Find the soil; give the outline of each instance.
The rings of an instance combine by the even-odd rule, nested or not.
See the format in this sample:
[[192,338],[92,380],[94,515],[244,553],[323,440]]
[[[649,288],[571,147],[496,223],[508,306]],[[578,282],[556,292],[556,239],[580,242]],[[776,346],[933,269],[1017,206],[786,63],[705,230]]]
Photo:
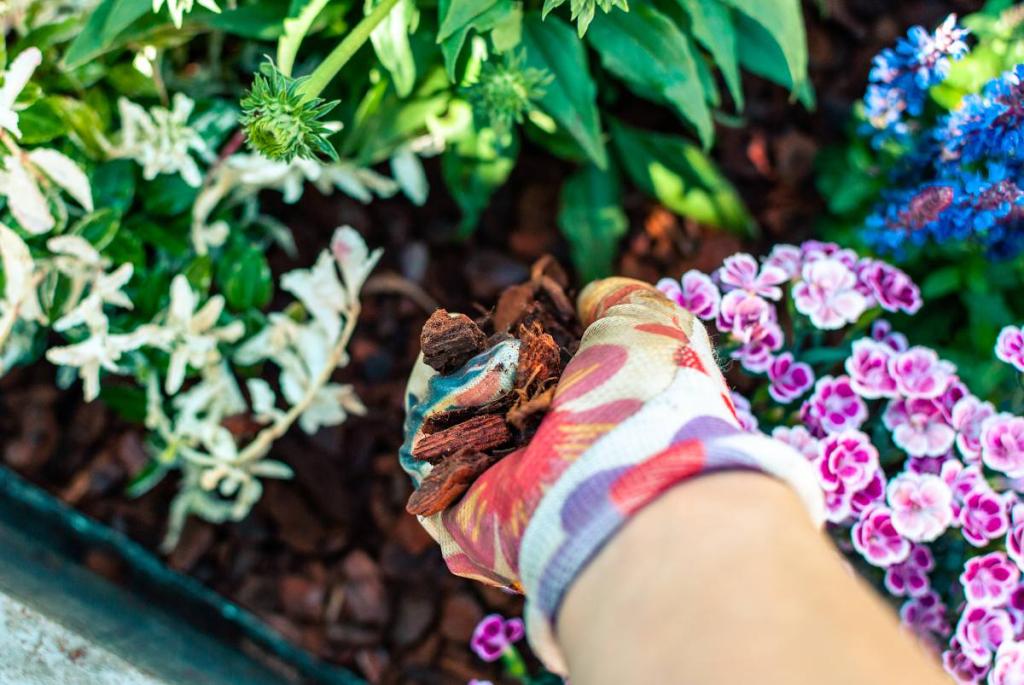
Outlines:
[[[489,611],[518,615],[520,599],[450,575],[431,540],[404,508],[412,489],[395,456],[402,440],[404,382],[419,349],[420,329],[437,306],[474,315],[494,304],[502,289],[528,279],[530,263],[549,251],[567,264],[567,253],[555,223],[560,182],[570,170],[527,143],[510,183],[496,194],[478,232],[464,245],[447,240],[459,214],[444,192],[435,160],[430,202],[419,208],[398,199],[365,206],[339,196],[324,198],[309,189],[300,205],[279,208],[279,214],[292,228],[301,253],[297,261],[275,254],[271,263],[277,272],[310,263],[336,226],[347,222],[361,231],[371,246],[384,246],[386,257],[365,290],[363,317],[350,348],[351,364],[338,377],[354,384],[370,412],[310,437],[295,430],[277,443],[272,456],[291,465],[297,477],[291,482],[267,481],[265,495],[244,522],[215,526],[191,520],[180,545],[166,561],[261,616],[281,633],[319,657],[351,667],[373,683],[464,683],[474,677],[501,682],[499,671],[476,658],[466,646],[476,622]],[[951,11],[963,14],[980,8],[981,0],[820,0],[806,4],[812,80],[818,92],[818,110],[809,113],[789,100],[788,92],[746,76],[747,109],[742,127],[719,127],[715,158],[742,194],[764,231],[753,249],[809,236],[822,203],[813,188],[814,154],[841,134],[851,103],[862,94],[872,56],[914,23],[935,24]],[[174,483],[170,479],[144,497],[127,499],[123,486],[147,461],[141,430],[119,418],[100,403],[82,404],[79,387],[57,391],[52,368],[41,365],[13,371],[0,382],[0,442],[3,462],[77,508],[155,549],[161,538]],[[736,237],[707,230],[631,192],[625,199],[632,229],[622,243],[619,273],[649,280],[695,268],[710,269],[741,246]],[[623,120],[677,133],[681,127],[670,113],[625,98],[612,108]],[[117,564],[97,556],[96,571],[116,576]]]

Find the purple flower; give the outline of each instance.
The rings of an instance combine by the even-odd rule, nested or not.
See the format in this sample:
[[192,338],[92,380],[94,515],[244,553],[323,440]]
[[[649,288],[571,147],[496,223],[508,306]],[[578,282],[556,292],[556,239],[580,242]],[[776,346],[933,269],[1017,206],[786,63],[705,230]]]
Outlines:
[[981,682],[990,670],[988,664],[980,666],[973,661],[964,654],[958,640],[953,639],[950,644],[950,648],[942,653],[943,666],[947,673],[952,676],[955,681],[963,685],[974,685]]
[[998,337],[995,349],[995,353],[998,359],[1012,365],[1020,372],[1024,372],[1024,328],[1019,328],[1011,325],[1003,328]]
[[954,375],[948,387],[938,399],[938,402],[942,410],[945,420],[952,426],[952,418],[953,410],[957,402],[971,394],[966,386],[958,377]]
[[884,473],[880,467],[875,472],[868,484],[859,490],[853,493],[849,497],[849,513],[855,516],[859,516],[867,509],[873,505],[884,500],[886,489],[886,481]]
[[1011,510],[1011,522],[1007,532],[1006,545],[1007,554],[1014,560],[1018,567],[1024,569],[1024,504],[1015,504]]
[[876,505],[864,511],[861,518],[852,528],[851,537],[854,548],[871,564],[883,568],[902,562],[908,557],[911,549],[911,543],[900,535],[892,525],[891,511],[883,505]]
[[1004,552],[998,551],[969,559],[960,578],[968,604],[977,606],[998,607],[1008,602],[1011,595],[1017,587],[1020,579],[1020,570],[1007,556]]
[[1001,537],[1008,531],[1009,523],[1006,502],[986,484],[970,491],[963,499],[957,519],[965,539],[976,547],[984,547],[991,541]]
[[780,300],[783,291],[778,286],[788,280],[786,272],[782,269],[773,265],[767,264],[759,268],[757,261],[754,257],[746,253],[738,253],[724,259],[723,265],[716,273],[718,279],[722,284],[723,290],[728,291],[737,289],[775,301]]
[[921,346],[915,346],[904,352],[898,354],[889,360],[889,373],[895,381],[897,390],[908,398],[934,399],[942,395],[954,379],[956,369],[954,365],[939,358],[934,350]]
[[741,342],[749,342],[760,327],[775,321],[775,313],[774,306],[760,296],[754,295],[741,290],[735,290],[727,293],[722,297],[716,321],[717,328],[724,333],[730,333]]
[[777,323],[771,321],[751,329],[749,340],[731,353],[731,357],[740,361],[745,370],[757,373],[764,372],[771,366],[773,359],[773,353],[782,347],[784,340],[783,331]]
[[893,432],[894,443],[912,456],[939,456],[945,454],[953,445],[956,434],[953,428],[946,423],[940,406],[934,400],[920,399],[894,399],[889,402],[883,415],[883,424]]
[[805,263],[828,258],[832,258],[837,260],[852,270],[855,266],[858,260],[856,252],[848,248],[844,248],[833,242],[825,242],[814,240],[810,240],[802,243],[801,250],[803,257]]
[[931,590],[927,590],[919,596],[911,598],[903,604],[900,610],[900,616],[901,622],[919,636],[927,640],[936,635],[945,637],[950,631],[950,627],[946,619],[946,607],[938,594]]
[[887,499],[892,512],[893,525],[900,534],[913,542],[929,542],[939,537],[951,524],[953,517],[952,500],[953,496],[949,485],[936,475],[904,472],[890,481],[887,490]]
[[893,331],[890,322],[884,319],[877,319],[872,323],[871,330],[871,338],[886,345],[896,352],[901,352],[909,348],[907,337],[901,333]]
[[1003,413],[983,420],[981,431],[982,460],[985,465],[997,471],[1001,471],[1012,478],[1024,477],[1024,418]]
[[900,269],[880,260],[867,258],[860,260],[856,268],[856,277],[859,283],[883,309],[892,312],[901,311],[910,314],[915,314],[923,304],[919,289],[909,276]]
[[951,426],[957,431],[956,444],[966,463],[976,463],[980,461],[982,452],[981,433],[984,421],[995,414],[995,409],[991,403],[983,402],[973,395],[968,395],[957,402],[952,409]]
[[956,630],[956,638],[964,654],[974,663],[979,666],[988,666],[991,662],[994,652],[1005,642],[1013,639],[1013,631],[1010,617],[1006,609],[968,605],[961,615]]
[[710,277],[703,273],[695,270],[685,272],[678,283],[671,279],[661,279],[656,286],[664,294],[683,308],[702,319],[712,319],[717,316],[721,298],[719,291]]
[[996,654],[994,665],[988,675],[988,685],[1021,685],[1024,681],[1024,642],[1008,641],[1001,644]]
[[895,353],[889,346],[868,338],[861,338],[853,343],[851,356],[845,361],[845,368],[850,377],[853,389],[864,398],[875,399],[883,397],[895,397],[897,393],[896,381],[890,374],[888,364]]
[[819,433],[837,433],[845,430],[859,428],[867,417],[868,411],[866,404],[853,389],[849,376],[824,376],[816,382],[813,395],[805,401],[801,409],[801,416],[808,428]]
[[797,282],[793,288],[794,304],[799,312],[808,316],[814,326],[821,329],[830,330],[841,328],[844,324],[855,322],[866,309],[867,302],[863,295],[856,290],[856,275],[837,258],[825,257],[805,264],[802,271],[802,280]]
[[915,544],[905,561],[891,566],[886,569],[884,584],[889,593],[897,597],[920,597],[928,593],[931,585],[927,574],[935,568],[934,558],[928,546]]
[[748,399],[742,395],[733,391],[729,391],[741,429],[748,432],[758,432],[758,420],[753,414],[751,410],[751,405]]
[[470,643],[472,650],[484,661],[493,662],[501,658],[502,654],[523,637],[524,633],[524,626],[522,620],[517,618],[505,619],[497,614],[490,614],[482,619],[474,630]]
[[780,269],[786,276],[787,281],[794,279],[800,274],[803,263],[803,253],[799,247],[789,244],[775,244],[765,261],[765,265],[774,267]]
[[920,474],[928,474],[939,475],[944,463],[953,457],[952,452],[948,452],[940,456],[908,456],[906,462],[905,469],[910,472]]
[[810,365],[802,362],[795,362],[792,353],[786,352],[775,358],[768,369],[768,375],[770,382],[769,393],[773,399],[782,404],[788,404],[806,392],[814,384],[814,374]]
[[775,428],[772,433],[773,438],[788,445],[804,456],[807,460],[812,462],[817,461],[820,456],[819,446],[819,442],[804,426],[799,425],[791,427],[781,426]]
[[818,462],[819,481],[825,491],[834,491],[841,489],[847,492],[854,492],[868,485],[879,467],[878,453],[868,436],[858,430],[848,430],[841,433],[828,435],[820,443],[820,458]]

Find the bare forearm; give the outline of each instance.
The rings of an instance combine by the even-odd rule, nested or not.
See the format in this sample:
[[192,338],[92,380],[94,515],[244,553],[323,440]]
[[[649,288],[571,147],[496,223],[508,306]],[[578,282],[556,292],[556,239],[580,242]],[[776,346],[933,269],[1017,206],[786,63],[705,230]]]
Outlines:
[[784,485],[760,474],[733,472],[698,479],[679,486],[636,516],[590,564],[567,594],[559,619],[559,640],[567,656],[574,685],[594,685],[648,682],[718,684],[747,682],[796,684],[807,683],[914,683],[920,685],[949,683],[929,657],[898,625],[896,618],[861,580],[848,571],[823,536],[813,528],[797,498]]

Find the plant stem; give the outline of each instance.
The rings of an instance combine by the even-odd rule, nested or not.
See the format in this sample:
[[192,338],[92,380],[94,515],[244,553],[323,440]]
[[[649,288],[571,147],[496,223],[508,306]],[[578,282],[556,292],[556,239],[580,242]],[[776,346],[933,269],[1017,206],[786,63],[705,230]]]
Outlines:
[[382,0],[379,4],[357,24],[333,50],[302,85],[299,91],[305,98],[310,99],[317,97],[325,88],[347,62],[369,38],[374,29],[378,26],[400,0]]

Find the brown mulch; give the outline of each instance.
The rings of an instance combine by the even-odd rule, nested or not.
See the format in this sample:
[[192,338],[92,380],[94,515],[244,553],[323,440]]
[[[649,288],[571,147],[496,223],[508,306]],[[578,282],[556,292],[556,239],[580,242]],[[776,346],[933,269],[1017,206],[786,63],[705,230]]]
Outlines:
[[[295,430],[276,444],[273,456],[291,465],[297,476],[292,482],[267,482],[265,494],[246,521],[218,526],[192,521],[168,562],[256,613],[291,640],[324,659],[343,664],[380,683],[464,683],[472,677],[499,680],[499,672],[475,658],[466,646],[474,625],[488,611],[517,615],[522,606],[516,597],[450,576],[430,538],[404,510],[411,488],[395,457],[402,440],[402,397],[406,377],[418,351],[420,330],[435,305],[476,315],[480,304],[492,306],[501,290],[529,278],[529,263],[549,252],[568,262],[555,222],[560,182],[570,170],[527,144],[511,181],[496,195],[478,233],[465,245],[451,245],[446,238],[458,217],[454,205],[437,189],[422,209],[396,199],[365,206],[338,196],[323,199],[310,189],[300,205],[280,208],[279,215],[292,227],[303,256],[296,262],[274,255],[275,272],[309,263],[338,224],[350,223],[387,254],[364,296],[365,312],[350,350],[352,364],[338,376],[355,384],[370,413],[310,437]],[[812,114],[789,102],[787,92],[748,77],[746,123],[740,128],[720,127],[715,156],[765,230],[759,248],[776,241],[797,241],[810,235],[821,203],[812,186],[815,152],[841,135],[850,103],[862,94],[872,55],[914,23],[935,24],[951,11],[966,13],[979,8],[981,1],[824,0],[807,4],[812,72],[819,108]],[[159,542],[174,485],[171,479],[138,501],[125,498],[122,487],[147,461],[141,433],[98,403],[81,404],[79,389],[55,390],[52,369],[42,366],[14,371],[0,382],[0,442],[3,462],[90,515],[154,548]],[[619,273],[649,280],[695,268],[711,269],[741,245],[736,237],[707,230],[632,193],[625,198],[632,229],[622,245]],[[679,131],[679,125],[665,113],[624,101],[615,112],[626,120],[667,131]],[[431,168],[434,189],[441,188],[436,162]]]

